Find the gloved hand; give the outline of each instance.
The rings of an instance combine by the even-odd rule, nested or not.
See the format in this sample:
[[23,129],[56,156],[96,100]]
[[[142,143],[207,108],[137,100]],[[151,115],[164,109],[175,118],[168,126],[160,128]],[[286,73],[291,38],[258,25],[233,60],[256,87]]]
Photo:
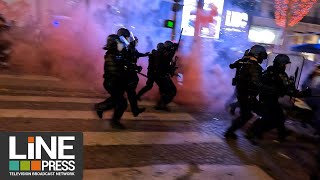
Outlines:
[[232,69],[236,68],[236,64],[234,63],[233,63],[229,65],[229,68]]

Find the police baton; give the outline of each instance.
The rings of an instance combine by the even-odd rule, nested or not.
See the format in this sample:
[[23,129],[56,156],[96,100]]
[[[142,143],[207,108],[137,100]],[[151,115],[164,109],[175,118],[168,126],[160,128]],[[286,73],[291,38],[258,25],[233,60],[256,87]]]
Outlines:
[[147,78],[148,78],[148,76],[142,73],[138,72],[138,74],[139,74]]

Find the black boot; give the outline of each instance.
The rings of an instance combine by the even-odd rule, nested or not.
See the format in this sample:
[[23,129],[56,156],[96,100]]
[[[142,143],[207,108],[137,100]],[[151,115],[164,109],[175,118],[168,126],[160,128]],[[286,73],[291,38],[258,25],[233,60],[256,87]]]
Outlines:
[[165,111],[170,112],[170,110],[164,103],[160,102],[154,107],[156,110],[161,110]]
[[126,128],[123,124],[118,121],[112,121],[111,120],[110,125],[113,129],[125,130]]
[[103,111],[100,110],[96,110],[96,112],[99,118],[102,119],[103,117]]
[[141,101],[141,96],[139,95],[137,95],[136,98],[138,101]]
[[137,110],[133,111],[134,118],[135,117],[136,117],[141,113],[142,113],[147,109],[145,108],[138,108]]

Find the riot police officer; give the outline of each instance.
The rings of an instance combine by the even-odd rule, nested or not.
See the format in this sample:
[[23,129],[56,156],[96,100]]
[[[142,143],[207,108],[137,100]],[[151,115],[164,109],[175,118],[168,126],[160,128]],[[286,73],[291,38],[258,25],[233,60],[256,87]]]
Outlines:
[[267,56],[266,49],[262,46],[258,45],[254,45],[250,50],[248,56],[246,59],[247,62],[243,64],[239,72],[237,79],[236,89],[238,93],[237,97],[240,107],[240,116],[233,121],[231,126],[229,127],[224,135],[227,138],[232,138],[236,140],[237,136],[234,132],[238,129],[244,126],[253,116],[252,111],[257,112],[258,102],[256,98],[259,92],[262,87],[261,81],[261,77],[263,69],[260,65],[265,58],[266,60]]
[[[239,74],[239,72],[243,64],[244,64],[248,61],[249,57],[248,59],[249,48],[245,53],[243,57],[240,59],[229,65],[230,69],[236,69],[235,77],[232,80],[232,85],[235,86],[236,86]],[[238,106],[239,108],[239,104],[236,100],[236,102],[233,101],[237,98],[237,91],[235,88],[234,92],[231,97],[227,100],[226,107],[230,106],[230,113],[231,115],[235,115],[235,111]]]
[[177,45],[170,41],[166,41],[164,44],[164,51],[162,57],[162,59],[159,58],[157,63],[156,63],[158,67],[156,68],[155,77],[155,81],[159,87],[160,95],[160,99],[155,107],[155,109],[160,110],[164,110],[168,111],[169,110],[167,106],[173,99],[176,95],[177,91],[176,87],[171,78],[172,70],[171,64],[176,51]]
[[129,60],[126,73],[127,78],[127,85],[126,90],[129,102],[130,102],[131,110],[133,114],[136,118],[139,114],[145,111],[145,108],[139,108],[138,106],[137,99],[136,90],[139,80],[138,73],[140,73],[142,69],[142,67],[137,65],[137,60],[141,57],[147,56],[150,53],[141,54],[136,48],[136,47],[138,43],[138,40],[135,36],[134,39],[130,44],[128,48],[128,60]]
[[261,104],[262,113],[262,117],[256,120],[253,124],[251,128],[249,128],[247,136],[253,143],[258,143],[255,141],[259,138],[262,138],[262,134],[272,129],[276,128],[278,132],[278,137],[280,141],[284,141],[288,133],[285,127],[285,121],[286,119],[281,106],[278,100],[281,96],[288,95],[296,97],[301,97],[309,95],[311,92],[308,90],[301,92],[295,88],[294,81],[289,78],[285,71],[287,64],[291,64],[290,59],[287,55],[283,54],[278,54],[275,58],[272,66],[269,66],[262,76],[262,83],[267,86],[273,89],[269,91],[262,90],[259,96],[259,100]]
[[110,109],[114,108],[114,112],[110,123],[112,128],[121,129],[125,129],[124,125],[120,123],[120,120],[125,111],[127,107],[127,100],[124,96],[127,86],[127,76],[126,71],[128,68],[128,51],[125,46],[129,45],[130,37],[130,32],[124,28],[120,28],[116,34],[109,35],[107,39],[107,43],[104,49],[106,52],[104,57],[105,61],[104,66],[104,81],[103,83],[104,87],[111,96],[107,100],[96,105],[96,110],[99,117],[102,118],[103,112]]
[[157,48],[157,50],[152,50],[152,52],[153,53],[149,54],[148,67],[148,72],[147,74],[148,78],[145,86],[138,92],[137,97],[139,101],[143,95],[150,90],[151,90],[155,81],[155,74],[157,69],[156,68],[156,62],[160,62],[163,57],[162,57],[164,49],[164,43],[158,43]]

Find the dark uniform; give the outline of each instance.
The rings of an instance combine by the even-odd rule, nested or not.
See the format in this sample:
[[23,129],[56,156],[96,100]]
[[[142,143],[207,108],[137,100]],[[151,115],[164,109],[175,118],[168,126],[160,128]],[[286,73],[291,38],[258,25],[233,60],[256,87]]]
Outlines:
[[[244,57],[240,59],[229,65],[230,69],[236,69],[236,73],[235,76],[232,81],[232,85],[235,86],[236,86],[237,81],[239,76],[239,72],[243,64],[245,64],[249,59],[249,57],[247,57],[247,54],[249,50],[247,50]],[[233,102],[235,98],[236,100],[237,95],[237,91],[235,88],[234,92],[230,98],[227,102],[227,106],[231,107],[230,108],[230,112],[233,116],[235,113],[236,108],[240,106],[238,102]]]
[[237,138],[236,134],[233,133],[238,129],[244,126],[253,116],[252,111],[257,112],[259,106],[258,102],[256,98],[259,93],[260,89],[262,88],[261,79],[263,69],[260,65],[263,60],[267,58],[267,54],[265,48],[259,45],[255,45],[250,49],[249,56],[246,60],[247,62],[243,65],[239,71],[239,75],[237,80],[236,89],[238,93],[237,97],[240,107],[240,116],[234,120],[233,120],[232,124],[228,129],[225,134],[225,138]]
[[176,49],[176,44],[175,44],[170,41],[166,41],[164,44],[164,51],[161,60],[160,57],[156,63],[155,81],[159,87],[160,95],[160,99],[155,108],[158,110],[170,110],[167,108],[167,104],[169,104],[173,99],[176,95],[177,91],[176,87],[171,78],[172,69],[171,65]]
[[[109,103],[108,101],[103,102],[109,105],[99,109],[97,110],[101,112],[114,108],[114,113],[111,122],[111,126],[114,128],[124,129],[124,126],[120,122],[120,120],[127,107],[127,101],[124,96],[126,85],[126,77],[124,74],[126,63],[125,65],[126,52],[125,48],[120,51],[117,48],[117,44],[119,44],[120,40],[118,35],[109,35],[108,40],[105,50],[107,51],[104,57],[105,61],[104,66],[104,81],[103,83],[104,87],[111,96],[109,100],[113,103]],[[101,115],[102,118],[102,112]]]
[[163,43],[159,43],[157,46],[157,50],[152,50],[152,52],[149,56],[148,65],[148,74],[147,72],[148,79],[145,86],[138,92],[137,97],[139,99],[147,92],[153,88],[153,85],[155,81],[155,75],[157,66],[156,62],[160,63],[163,58],[163,53],[164,45]]
[[128,47],[129,52],[128,56],[129,62],[126,73],[127,77],[127,85],[126,90],[129,102],[130,102],[131,110],[133,114],[136,118],[139,114],[145,111],[145,108],[139,108],[138,106],[137,99],[136,90],[139,80],[138,73],[141,72],[142,68],[141,66],[137,66],[137,60],[141,57],[147,56],[149,54],[143,54],[139,52],[136,48],[137,43],[138,39],[134,39],[136,40],[130,43],[129,49]]
[[[117,43],[113,42],[112,46],[107,44],[104,50],[115,49],[117,54],[121,54],[121,56],[116,56],[118,60],[119,69],[122,69],[119,72],[118,83],[121,84],[121,94],[123,89],[127,94],[130,104],[132,112],[135,117],[141,113],[145,111],[145,108],[138,108],[135,89],[136,89],[139,79],[137,73],[141,71],[142,68],[136,65],[137,58],[136,57],[137,50],[135,49],[135,45],[131,42],[129,46],[121,51],[122,52],[117,52],[117,48]],[[109,94],[112,96],[105,100],[95,105],[95,108],[99,117],[102,118],[103,116],[103,112],[115,108],[115,103],[112,94]],[[120,28],[117,33],[117,35],[110,35],[115,38],[115,42],[117,41],[119,42],[121,41],[119,37],[122,36],[128,38],[131,36],[130,32],[124,28]],[[106,65],[105,61],[105,74],[111,74],[107,70],[111,68],[112,72],[112,65]],[[112,52],[114,51],[109,51]]]
[[[107,44],[104,49],[107,50],[104,59],[105,59],[104,68],[104,88],[107,90],[111,97],[102,102],[95,105],[96,112],[101,119],[104,111],[114,108],[114,113],[111,122],[111,126],[114,128],[123,129],[125,128],[120,122],[121,117],[127,108],[127,100],[124,96],[124,94],[127,90],[129,85],[132,80],[127,78],[131,72],[132,74],[132,64],[129,59],[131,56],[130,52],[125,46],[125,41],[129,39],[131,34],[128,30],[124,28],[120,28],[117,33],[117,35],[112,35],[108,36]],[[126,39],[122,41],[121,36]]]
[[290,60],[288,56],[283,54],[278,54],[275,58],[273,66],[269,66],[263,74],[262,79],[262,83],[267,86],[273,89],[270,91],[261,91],[259,96],[259,100],[261,104],[262,112],[262,118],[256,120],[251,127],[248,132],[248,138],[252,140],[256,140],[253,138],[262,138],[262,134],[272,129],[277,128],[279,140],[284,140],[288,134],[285,127],[285,122],[286,118],[284,114],[283,110],[278,100],[281,96],[288,95],[296,97],[302,97],[311,93],[308,90],[303,92],[298,91],[295,87],[293,80],[290,80],[288,76],[285,71],[286,65],[290,63]]

